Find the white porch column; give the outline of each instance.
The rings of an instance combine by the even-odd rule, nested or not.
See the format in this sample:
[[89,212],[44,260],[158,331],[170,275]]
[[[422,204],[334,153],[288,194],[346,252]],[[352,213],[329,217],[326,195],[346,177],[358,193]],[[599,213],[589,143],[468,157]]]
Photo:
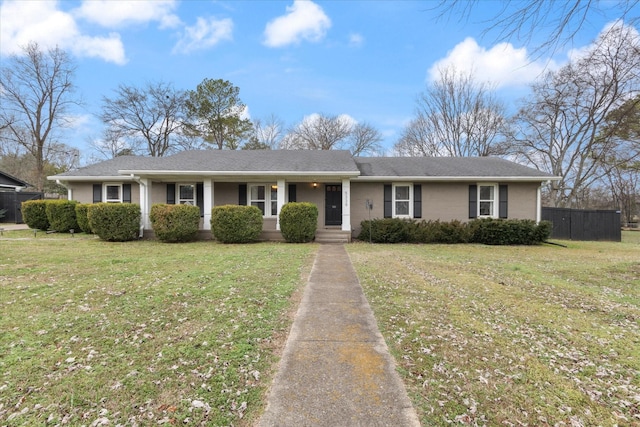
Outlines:
[[137,180],[139,186],[141,218],[143,229],[150,229],[152,228],[149,217],[150,213],[151,201],[151,186],[152,184],[150,180],[145,178],[141,178]]
[[211,228],[210,219],[211,221],[211,211],[213,206],[214,190],[213,184],[213,180],[209,178],[210,179],[204,179],[203,184],[203,198],[204,196],[203,205],[204,214],[203,219],[203,230],[210,230]]
[[[286,184],[284,179],[277,179],[277,211],[278,215],[276,218],[276,230],[280,230],[279,215],[280,212],[285,203]],[[270,207],[266,207],[266,209],[270,209]]]
[[536,223],[540,223],[541,219],[541,187],[540,185],[537,189],[536,211]]
[[345,177],[342,181],[342,231],[351,231],[350,204],[350,179]]

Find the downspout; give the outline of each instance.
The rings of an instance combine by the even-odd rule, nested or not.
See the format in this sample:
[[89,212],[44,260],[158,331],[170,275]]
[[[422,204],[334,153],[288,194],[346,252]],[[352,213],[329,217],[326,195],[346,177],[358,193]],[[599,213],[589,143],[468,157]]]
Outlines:
[[56,180],[56,184],[60,185],[67,189],[67,196],[68,200],[73,200],[73,190],[68,185],[68,183],[66,183],[58,179]]
[[[143,238],[144,228],[144,218],[147,211],[147,200],[148,198],[146,193],[147,191],[147,187],[145,183],[143,183],[140,177],[130,174],[131,178],[139,185],[141,190],[140,193],[141,196],[144,197],[144,204],[141,204],[141,210],[142,210],[141,214],[139,230],[139,238]],[[145,188],[143,193],[142,188]]]

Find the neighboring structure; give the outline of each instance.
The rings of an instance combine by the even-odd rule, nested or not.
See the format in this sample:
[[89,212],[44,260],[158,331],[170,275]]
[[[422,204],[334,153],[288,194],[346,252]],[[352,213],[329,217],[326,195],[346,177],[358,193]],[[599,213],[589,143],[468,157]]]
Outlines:
[[0,172],[0,210],[4,211],[4,216],[0,218],[0,222],[17,223],[22,223],[21,202],[34,199],[40,199],[43,197],[42,193],[24,192],[23,190],[31,186],[30,184],[1,171]]
[[27,183],[4,172],[0,171],[0,191],[5,192],[3,191],[19,192],[24,189],[31,186]]
[[142,229],[151,230],[149,218],[150,206],[155,203],[189,203],[200,207],[202,218],[201,229],[210,230],[211,207],[229,204],[252,205],[260,208],[264,216],[264,238],[276,240],[280,236],[278,214],[285,203],[293,201],[314,203],[319,207],[318,230],[337,230],[349,239],[359,233],[361,221],[371,218],[391,217],[449,221],[454,220],[466,221],[480,217],[511,218],[540,220],[541,210],[540,188],[542,183],[556,178],[548,174],[500,158],[352,157],[348,151],[273,150],[261,151],[244,150],[240,151],[207,150],[203,151],[186,151],[164,158],[125,156],[49,177],[68,188],[68,198],[85,203],[106,202],[139,202],[142,213]]

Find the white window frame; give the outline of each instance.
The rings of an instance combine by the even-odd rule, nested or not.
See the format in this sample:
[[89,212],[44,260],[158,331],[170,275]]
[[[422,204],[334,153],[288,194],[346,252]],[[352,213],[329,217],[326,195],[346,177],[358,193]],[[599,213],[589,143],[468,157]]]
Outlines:
[[[114,182],[110,182],[108,183],[104,183],[103,186],[103,200],[107,203],[123,203],[123,184],[118,182],[112,183]],[[118,198],[116,199],[109,199],[108,196],[108,187],[118,187]]]
[[[413,218],[413,183],[398,182],[400,183],[392,183],[392,218]],[[408,187],[408,199],[396,199],[396,192],[398,187]],[[408,212],[405,214],[397,214],[397,202],[408,202]]]
[[[176,183],[176,194],[175,199],[177,204],[187,204],[197,206],[197,187],[195,183]],[[186,186],[193,186],[193,199],[186,199],[181,198],[180,188]]]
[[[265,218],[273,218],[278,216],[277,207],[277,184],[256,183],[254,184],[247,184],[247,205],[252,206],[254,202],[257,203],[261,202],[264,203],[265,209],[263,216]],[[256,187],[264,187],[264,199],[252,199],[252,189]],[[273,212],[274,203],[276,208],[276,212],[274,214]]]
[[[498,218],[499,214],[499,187],[497,183],[477,183],[477,214],[478,218]],[[481,199],[481,191],[482,187],[489,187],[493,188],[493,199]],[[483,202],[489,202],[493,203],[491,213],[489,214],[481,214],[481,206]]]

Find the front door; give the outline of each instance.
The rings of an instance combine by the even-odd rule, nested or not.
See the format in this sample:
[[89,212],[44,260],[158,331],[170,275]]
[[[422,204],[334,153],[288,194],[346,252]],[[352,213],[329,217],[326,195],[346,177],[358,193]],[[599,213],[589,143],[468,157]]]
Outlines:
[[342,225],[342,202],[341,185],[326,185],[325,190],[325,226]]

